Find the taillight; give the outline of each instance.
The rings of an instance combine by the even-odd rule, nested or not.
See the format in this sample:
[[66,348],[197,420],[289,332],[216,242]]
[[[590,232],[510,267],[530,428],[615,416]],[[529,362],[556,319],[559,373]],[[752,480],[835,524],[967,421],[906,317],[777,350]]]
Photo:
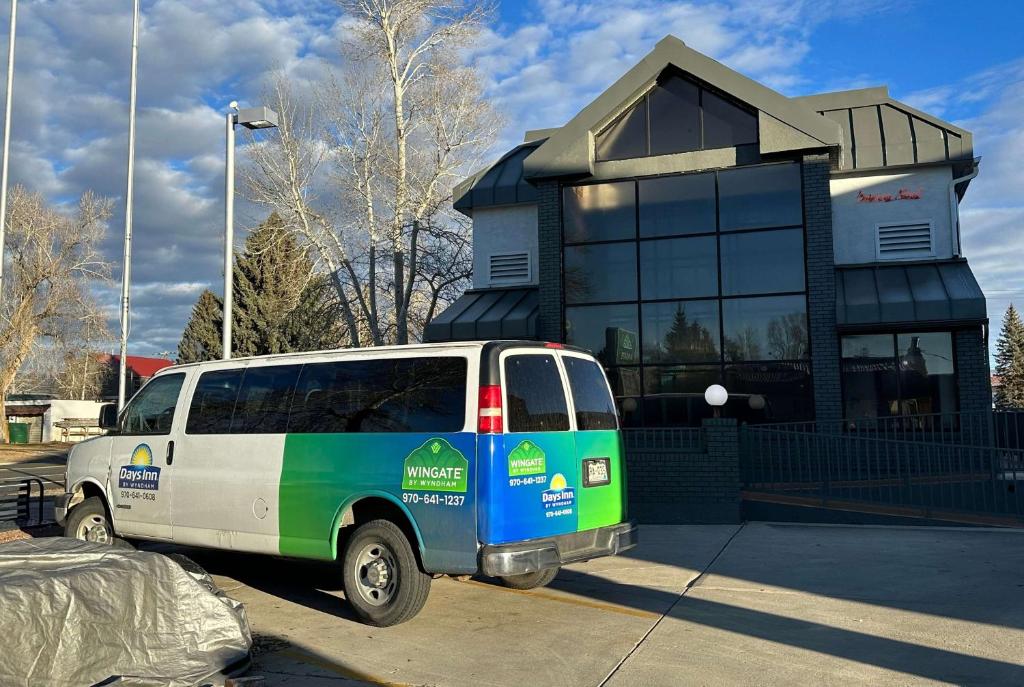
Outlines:
[[478,433],[485,434],[502,433],[503,429],[502,406],[502,391],[499,385],[480,386],[479,396]]

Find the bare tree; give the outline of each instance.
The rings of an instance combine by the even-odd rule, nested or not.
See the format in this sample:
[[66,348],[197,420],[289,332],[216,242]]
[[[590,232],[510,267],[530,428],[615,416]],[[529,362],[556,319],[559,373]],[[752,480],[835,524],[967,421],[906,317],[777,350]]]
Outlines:
[[452,216],[451,195],[454,184],[479,164],[501,123],[484,97],[477,72],[461,64],[461,51],[481,30],[493,10],[488,2],[452,0],[338,0],[353,22],[351,37],[341,47],[346,58],[344,72],[321,95],[315,107],[301,103],[284,76],[278,76],[270,96],[281,115],[276,139],[248,146],[247,184],[253,200],[273,208],[314,250],[323,269],[329,272],[348,321],[351,345],[406,343],[469,276],[469,225]]
[[[69,214],[48,205],[41,194],[28,191],[19,186],[10,191],[6,249],[8,264],[0,313],[0,408],[22,365],[43,341],[58,344],[82,329],[83,320],[96,315],[90,291],[92,284],[109,279],[109,265],[100,254],[99,247],[111,209],[111,201],[97,197],[90,192],[82,196],[75,211]],[[9,438],[5,417],[1,425],[4,439]]]

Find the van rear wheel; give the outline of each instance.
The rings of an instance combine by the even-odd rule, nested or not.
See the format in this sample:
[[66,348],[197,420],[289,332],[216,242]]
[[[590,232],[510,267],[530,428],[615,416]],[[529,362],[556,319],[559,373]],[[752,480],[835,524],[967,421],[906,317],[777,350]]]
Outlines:
[[420,570],[410,542],[400,528],[388,520],[379,519],[371,521],[357,528],[347,542],[343,559],[343,584],[346,597],[359,617],[368,624],[383,627],[396,625],[407,621],[417,615],[424,605],[429,594],[431,577]]
[[504,586],[515,589],[526,590],[544,587],[554,580],[560,570],[560,567],[555,567],[518,575],[504,576],[500,578]]

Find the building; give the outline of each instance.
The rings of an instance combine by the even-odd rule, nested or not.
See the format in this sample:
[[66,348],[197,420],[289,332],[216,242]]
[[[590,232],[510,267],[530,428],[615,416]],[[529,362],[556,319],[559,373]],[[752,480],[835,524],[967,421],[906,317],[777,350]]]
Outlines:
[[668,36],[654,50],[561,128],[527,132],[523,143],[456,188],[454,207],[472,218],[474,230],[474,287],[426,326],[427,341],[493,338],[535,338],[572,343],[593,350],[607,366],[625,425],[645,427],[694,425],[709,414],[702,392],[710,383],[721,383],[731,392],[726,414],[748,421],[797,421],[987,410],[991,407],[985,298],[961,251],[958,205],[978,170],[970,133],[891,98],[884,87],[789,98],[730,69]]
[[[172,360],[156,357],[134,356],[128,355],[126,361],[126,397],[130,398],[152,377],[161,370],[174,364]],[[97,356],[102,365],[106,366],[108,373],[104,378],[102,386],[102,397],[107,400],[116,400],[118,393],[118,374],[120,363],[120,355],[102,354]]]

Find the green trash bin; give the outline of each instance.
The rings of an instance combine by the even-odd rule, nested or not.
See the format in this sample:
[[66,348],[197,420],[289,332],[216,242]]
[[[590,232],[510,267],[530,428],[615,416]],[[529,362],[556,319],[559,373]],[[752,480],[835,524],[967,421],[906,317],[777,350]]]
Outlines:
[[15,444],[25,444],[29,443],[29,424],[17,422],[10,422],[9,425],[10,443]]

